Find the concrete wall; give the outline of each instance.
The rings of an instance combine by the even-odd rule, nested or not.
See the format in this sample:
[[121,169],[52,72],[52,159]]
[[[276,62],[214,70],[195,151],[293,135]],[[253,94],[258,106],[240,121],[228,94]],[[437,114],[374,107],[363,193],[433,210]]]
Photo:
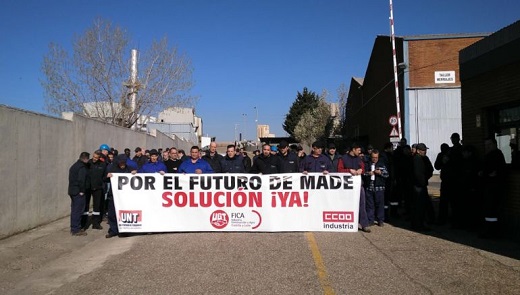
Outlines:
[[134,131],[71,113],[64,114],[64,119],[57,118],[0,105],[0,136],[2,144],[2,153],[0,153],[0,239],[50,222],[70,214],[70,199],[67,194],[68,180],[68,169],[78,158],[80,153],[84,151],[91,153],[104,143],[123,152],[124,148],[129,147],[132,151],[138,146],[145,148],[164,148],[173,146],[187,150],[194,144],[190,142],[182,141],[178,139],[174,140],[159,132],[154,135]]

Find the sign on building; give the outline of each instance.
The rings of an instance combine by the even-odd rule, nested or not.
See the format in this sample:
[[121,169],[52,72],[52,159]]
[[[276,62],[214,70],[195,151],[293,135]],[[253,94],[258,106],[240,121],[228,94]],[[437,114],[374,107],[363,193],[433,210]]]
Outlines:
[[455,71],[435,71],[435,82],[436,84],[451,83],[455,83]]

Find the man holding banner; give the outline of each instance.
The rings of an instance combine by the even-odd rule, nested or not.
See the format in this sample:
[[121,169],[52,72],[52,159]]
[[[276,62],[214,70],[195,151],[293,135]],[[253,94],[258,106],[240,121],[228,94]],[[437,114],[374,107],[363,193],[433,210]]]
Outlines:
[[[108,218],[109,228],[108,232],[105,237],[107,238],[111,238],[120,234],[118,228],[116,211],[114,203],[114,199],[112,186],[111,185],[108,194],[109,205],[108,206]],[[107,175],[107,179],[113,178],[113,173],[129,173],[136,174],[137,171],[127,165],[127,158],[125,154],[119,154],[115,159],[115,160],[110,167]]]
[[[338,164],[338,172],[345,172],[350,173],[355,176],[362,175],[365,173],[365,169],[363,160],[360,156],[361,152],[361,145],[354,143],[351,147],[350,151],[341,157]],[[360,189],[359,208],[359,223],[363,232],[370,233],[369,223],[367,214],[366,209],[365,194],[364,189]]]
[[208,162],[200,158],[200,148],[197,146],[192,146],[190,150],[190,159],[186,159],[186,160],[182,162],[178,169],[179,173],[199,174],[214,173],[214,171]]

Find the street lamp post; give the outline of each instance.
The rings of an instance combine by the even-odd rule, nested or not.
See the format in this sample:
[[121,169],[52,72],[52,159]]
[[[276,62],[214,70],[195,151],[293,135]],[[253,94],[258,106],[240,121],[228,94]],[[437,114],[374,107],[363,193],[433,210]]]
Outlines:
[[238,135],[237,131],[238,133],[238,128],[239,124],[237,123],[235,123],[235,144],[238,140]]
[[256,126],[255,134],[256,134],[255,144],[257,149],[258,149],[258,145],[260,138],[259,140],[258,123],[258,108],[255,106],[254,108],[256,112],[255,124]]
[[246,131],[247,127],[246,123],[247,115],[248,114],[244,113],[242,114],[243,118],[243,140],[246,141],[247,141]]

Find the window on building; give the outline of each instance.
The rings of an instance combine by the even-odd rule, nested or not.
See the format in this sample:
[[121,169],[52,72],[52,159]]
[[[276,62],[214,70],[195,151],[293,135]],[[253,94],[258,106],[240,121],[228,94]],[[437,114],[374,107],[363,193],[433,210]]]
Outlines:
[[520,165],[518,157],[518,147],[520,142],[519,138],[520,132],[520,105],[513,106],[501,107],[494,112],[495,137],[497,141],[499,149],[503,152],[506,162],[514,168],[520,168]]

